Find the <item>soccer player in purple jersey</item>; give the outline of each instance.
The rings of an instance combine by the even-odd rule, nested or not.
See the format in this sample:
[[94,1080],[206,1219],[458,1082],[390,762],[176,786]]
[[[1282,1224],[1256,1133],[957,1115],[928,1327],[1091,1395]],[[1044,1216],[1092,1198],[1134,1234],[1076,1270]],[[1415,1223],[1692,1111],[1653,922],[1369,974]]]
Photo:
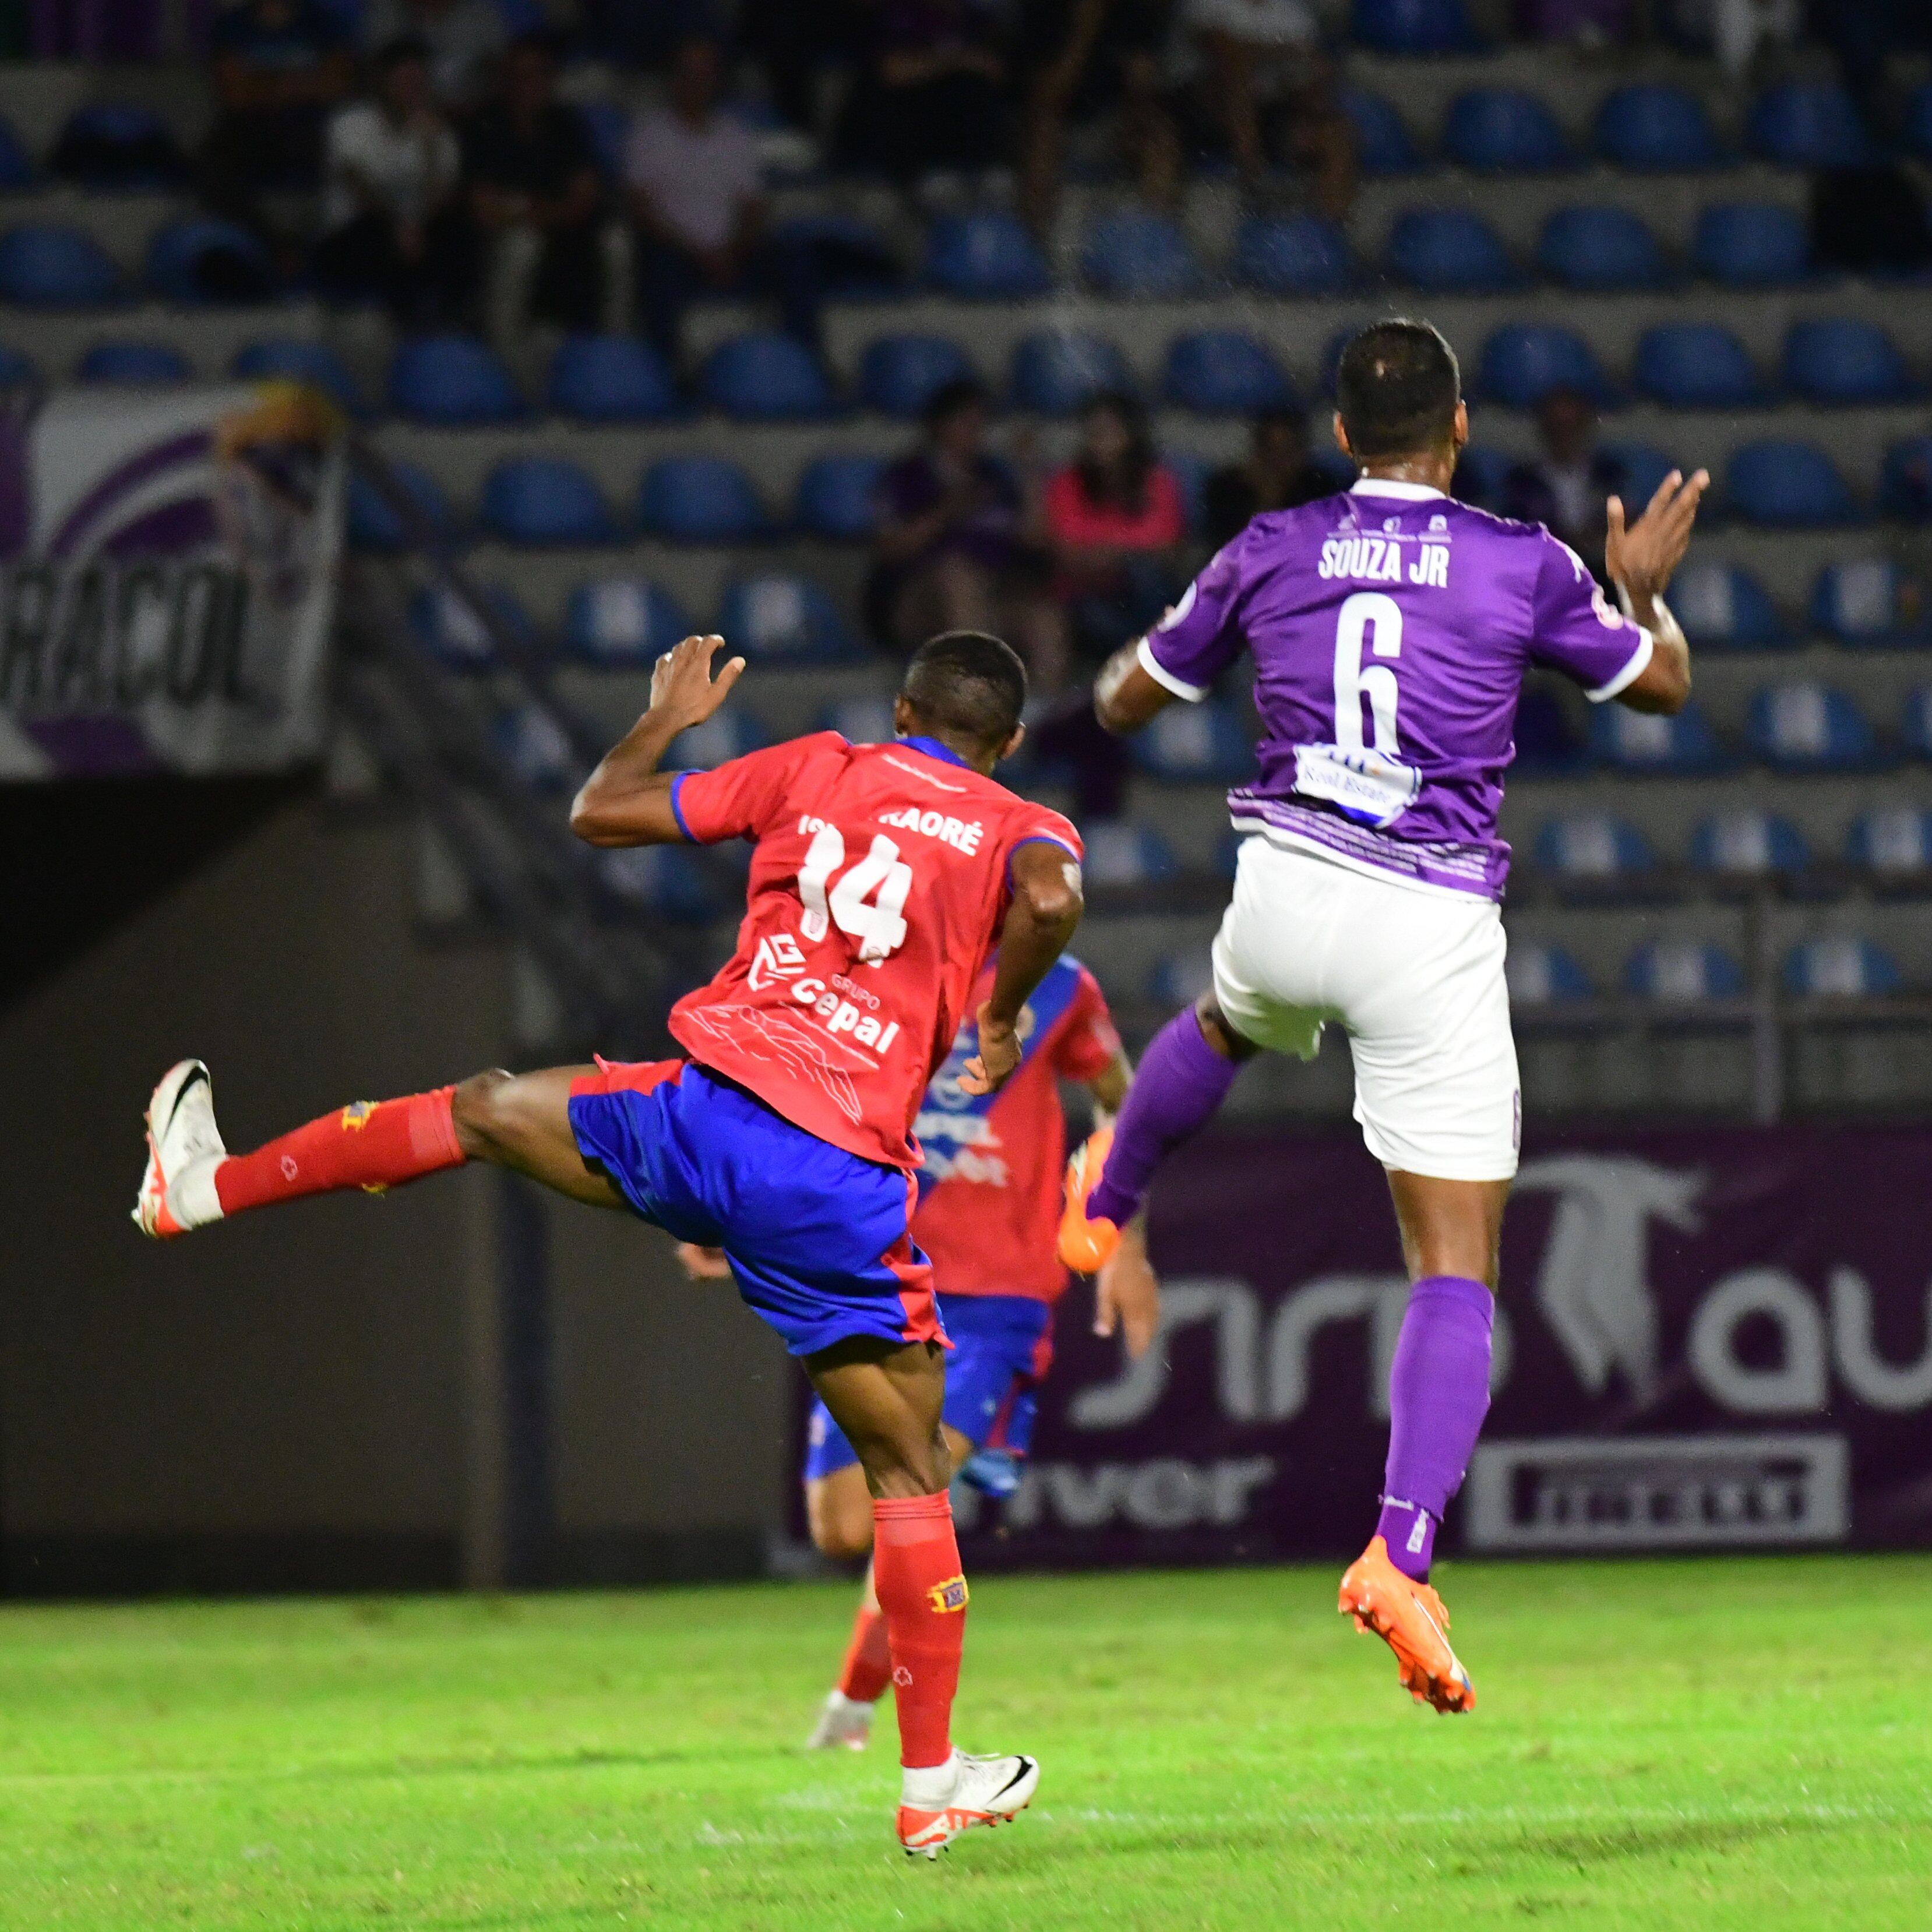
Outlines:
[[1062,1257],[1090,1270],[1136,1211],[1160,1159],[1215,1112],[1240,1063],[1263,1047],[1312,1058],[1328,1021],[1349,1035],[1364,1139],[1386,1168],[1412,1289],[1391,1366],[1390,1445],[1376,1533],[1342,1581],[1340,1607],[1390,1643],[1411,1693],[1445,1712],[1473,1708],[1473,1687],[1444,1636],[1448,1618],[1426,1580],[1436,1526],[1463,1476],[1486,1409],[1501,1220],[1520,1150],[1520,1093],[1508,1010],[1500,904],[1509,854],[1496,830],[1520,684],[1532,666],[1550,665],[1575,679],[1592,700],[1674,715],[1690,689],[1688,646],[1661,595],[1686,550],[1707,473],[1669,476],[1635,524],[1610,499],[1606,561],[1622,609],[1610,604],[1579,557],[1543,527],[1496,518],[1447,494],[1468,428],[1455,355],[1432,326],[1394,320],[1358,334],[1338,365],[1336,439],[1361,472],[1348,492],[1257,518],[1216,555],[1156,629],[1109,661],[1096,686],[1100,722],[1115,733],[1138,729],[1174,698],[1198,702],[1245,646],[1253,656],[1255,702],[1264,726],[1255,782],[1228,795],[1241,845],[1233,898],[1213,948],[1213,989],[1151,1042],[1110,1140],[1098,1136],[1070,1162]]

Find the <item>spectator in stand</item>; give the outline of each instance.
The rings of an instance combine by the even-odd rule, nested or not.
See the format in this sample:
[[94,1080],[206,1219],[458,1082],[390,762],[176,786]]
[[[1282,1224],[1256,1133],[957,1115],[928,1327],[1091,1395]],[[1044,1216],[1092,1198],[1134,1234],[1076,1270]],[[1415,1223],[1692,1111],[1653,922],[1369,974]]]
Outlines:
[[998,50],[994,10],[982,0],[878,0],[859,79],[843,118],[840,148],[851,164],[876,168],[904,184],[940,170],[980,171],[999,163],[1005,152],[1006,68]]
[[370,0],[364,16],[364,45],[377,50],[399,38],[418,38],[426,46],[431,90],[440,106],[452,115],[470,112],[485,98],[495,82],[496,67],[508,39],[503,14],[494,0]]
[[573,330],[592,329],[601,323],[604,290],[600,184],[593,143],[581,116],[555,97],[555,43],[547,32],[519,35],[505,54],[500,92],[469,122],[463,141],[464,174],[470,211],[488,244],[488,329],[494,340],[506,349],[520,340],[527,318]]
[[1006,637],[1027,660],[1034,688],[1042,694],[1058,689],[1066,680],[1067,658],[1064,622],[1046,589],[1040,560],[1026,541],[1027,506],[1022,483],[1011,466],[986,448],[988,398],[980,382],[963,379],[942,386],[926,406],[921,444],[887,469],[879,484],[874,560],[865,595],[868,620],[875,634],[895,650],[907,653],[935,632],[952,629],[992,630]]
[[421,39],[406,35],[384,44],[376,56],[374,98],[339,109],[328,128],[324,211],[326,230],[314,255],[316,280],[332,296],[380,301],[406,330],[451,326],[461,317],[475,282],[474,233],[458,194],[461,159],[457,138],[431,98],[429,50]]
[[[1628,472],[1622,461],[1596,446],[1597,411],[1591,398],[1573,388],[1556,388],[1546,393],[1536,407],[1541,454],[1513,468],[1505,481],[1502,512],[1523,521],[1540,523],[1581,556],[1600,582],[1605,582],[1605,501],[1628,490]],[[1626,514],[1634,517],[1642,506],[1626,503]]]
[[275,250],[285,271],[299,265],[298,239],[277,225],[259,199],[264,190],[313,189],[320,177],[326,119],[331,110],[349,94],[356,80],[352,50],[334,15],[314,0],[238,0],[216,16],[210,36],[217,115],[200,155],[201,192],[211,209],[255,231]]
[[1070,615],[1076,646],[1085,656],[1102,658],[1156,621],[1180,588],[1186,522],[1184,497],[1177,479],[1156,456],[1144,410],[1135,399],[1120,392],[1104,392],[1090,400],[1082,413],[1079,446],[1073,461],[1052,476],[1044,493],[1042,525],[1054,566],[1054,594]]
[[1155,207],[1172,207],[1178,200],[1181,158],[1178,133],[1165,100],[1162,58],[1170,34],[1172,0],[1030,0],[1018,15],[1017,61],[1025,75],[1021,172],[1022,208],[1030,226],[1043,236],[1051,230],[1064,166],[1064,133],[1069,121],[1087,122],[1108,112],[1116,116],[1116,146],[1144,202]]
[[1225,146],[1248,190],[1257,189],[1270,163],[1306,171],[1312,177],[1314,204],[1319,212],[1336,220],[1347,216],[1357,184],[1357,144],[1354,126],[1340,105],[1334,68],[1322,48],[1318,22],[1307,0],[1180,0],[1180,74],[1184,106],[1203,145]]
[[866,40],[867,0],[815,0],[802,5],[798,0],[741,0],[737,14],[735,44],[740,52],[760,68],[772,101],[784,119],[794,128],[817,132],[818,88],[824,69],[833,64],[848,64]]
[[1250,452],[1245,458],[1213,471],[1204,484],[1202,509],[1203,535],[1210,549],[1217,550],[1238,534],[1256,514],[1298,506],[1335,492],[1336,482],[1312,464],[1307,451],[1307,416],[1298,406],[1285,405],[1260,412],[1252,424]]

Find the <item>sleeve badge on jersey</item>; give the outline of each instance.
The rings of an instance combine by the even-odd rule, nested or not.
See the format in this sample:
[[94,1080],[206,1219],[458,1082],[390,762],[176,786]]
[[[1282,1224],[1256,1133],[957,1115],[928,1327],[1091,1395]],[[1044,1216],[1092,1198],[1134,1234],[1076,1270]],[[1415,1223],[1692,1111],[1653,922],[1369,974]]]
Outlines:
[[929,1588],[927,1592],[931,1608],[937,1613],[962,1612],[968,1605],[969,1593],[966,1580],[962,1574]]

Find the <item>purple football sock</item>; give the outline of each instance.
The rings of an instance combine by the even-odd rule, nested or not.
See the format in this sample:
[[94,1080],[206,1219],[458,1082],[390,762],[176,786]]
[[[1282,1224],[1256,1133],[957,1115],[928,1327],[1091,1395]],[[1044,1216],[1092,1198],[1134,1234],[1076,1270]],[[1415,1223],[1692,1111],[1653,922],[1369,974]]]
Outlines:
[[1437,1525],[1462,1479],[1488,1408],[1493,1299],[1484,1285],[1468,1278],[1437,1275],[1417,1281],[1412,1290],[1391,1364],[1390,1389],[1391,1424],[1382,1504],[1376,1532],[1384,1538],[1394,1565],[1417,1581],[1427,1577]]
[[1235,1075],[1237,1066],[1208,1043],[1192,1009],[1176,1015],[1150,1042],[1138,1066],[1119,1117],[1102,1178],[1088,1198],[1088,1214],[1124,1227],[1138,1211],[1155,1168],[1171,1149],[1198,1130],[1216,1111]]

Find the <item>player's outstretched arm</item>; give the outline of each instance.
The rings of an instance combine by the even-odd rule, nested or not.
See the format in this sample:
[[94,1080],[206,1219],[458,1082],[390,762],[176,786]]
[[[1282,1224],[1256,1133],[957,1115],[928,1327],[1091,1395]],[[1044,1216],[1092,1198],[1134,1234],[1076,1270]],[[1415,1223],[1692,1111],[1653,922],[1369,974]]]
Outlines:
[[575,836],[597,847],[623,847],[682,842],[684,835],[673,807],[670,788],[675,775],[658,772],[658,764],[675,736],[715,714],[745,668],[745,659],[734,656],[712,677],[711,662],[724,641],[719,635],[689,636],[658,659],[653,672],[650,706],[622,740],[604,758],[573,801],[569,824]]
[[1639,711],[1674,715],[1682,710],[1690,695],[1691,680],[1688,640],[1663,598],[1663,592],[1687,550],[1700,500],[1709,482],[1708,472],[1700,470],[1687,480],[1675,470],[1664,479],[1637,523],[1626,529],[1622,499],[1612,496],[1607,505],[1606,568],[1632,619],[1652,633],[1653,655],[1643,671],[1618,694],[1618,701]]
[[959,1082],[963,1091],[976,1096],[996,1090],[1019,1064],[1022,1046],[1016,1029],[1022,1007],[1073,935],[1084,909],[1080,866],[1070,850],[1048,840],[1034,839],[1018,846],[1011,857],[1012,897],[997,953],[994,987],[977,1013],[980,1052],[968,1062]]
[[1151,676],[1139,661],[1139,644],[1138,640],[1123,646],[1106,662],[1095,680],[1094,707],[1099,722],[1109,732],[1120,736],[1141,728],[1174,698],[1174,694]]

